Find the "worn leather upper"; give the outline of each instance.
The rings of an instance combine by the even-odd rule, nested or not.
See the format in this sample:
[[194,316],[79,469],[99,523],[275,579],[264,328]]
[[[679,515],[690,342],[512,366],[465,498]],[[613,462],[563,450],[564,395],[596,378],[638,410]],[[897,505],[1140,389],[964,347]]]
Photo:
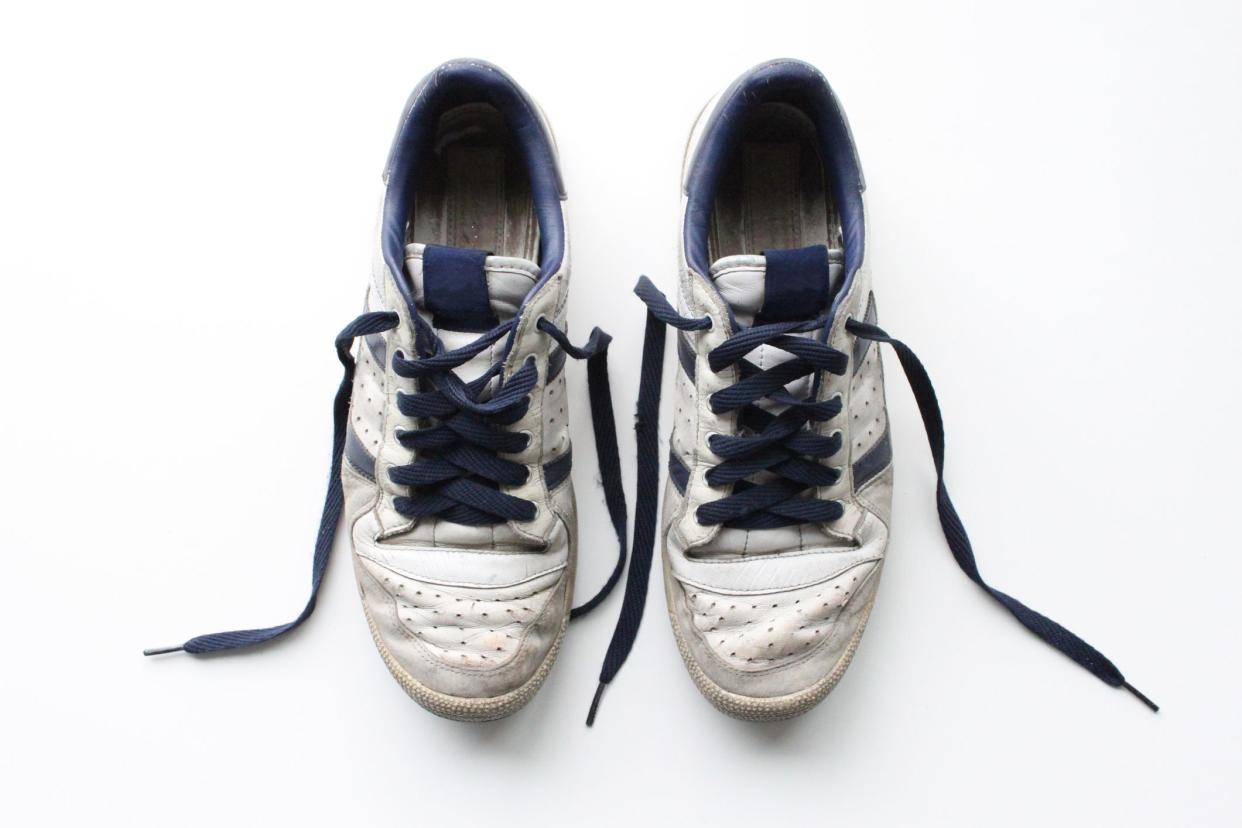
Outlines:
[[[527,298],[508,355],[503,354],[504,341],[458,370],[465,376],[477,376],[493,356],[504,359],[506,372],[512,373],[527,360],[534,360],[541,379],[526,413],[510,429],[531,435],[527,449],[507,458],[526,465],[530,473],[527,483],[502,489],[537,506],[534,520],[483,527],[464,526],[433,518],[415,521],[395,511],[394,498],[409,492],[389,479],[388,469],[411,462],[414,454],[396,440],[397,429],[414,426],[397,408],[397,390],[412,392],[415,381],[396,376],[390,363],[379,365],[369,343],[359,346],[361,360],[351,405],[350,424],[375,451],[374,481],[346,462],[343,477],[347,498],[347,515],[363,599],[389,650],[405,669],[430,688],[455,695],[494,697],[526,680],[546,655],[563,628],[572,591],[574,500],[569,478],[549,492],[543,466],[570,450],[564,373],[546,383],[553,343],[534,325],[542,315],[563,327],[568,271],[562,269]],[[384,335],[383,352],[414,354],[412,328],[406,321],[409,311],[387,273],[381,271],[382,294],[373,286],[368,292],[368,309],[396,311],[403,319],[400,327]],[[525,279],[531,268],[513,261],[489,261],[489,276],[515,281]],[[410,245],[407,276],[418,285],[418,245]],[[473,339],[473,335],[447,332],[446,347],[454,347],[453,338]]]
[[[856,270],[846,274],[835,257],[833,281],[846,280],[847,289],[837,302],[827,343],[850,357],[845,375],[821,374],[817,399],[842,398],[842,413],[828,422],[811,425],[820,434],[842,433],[843,449],[823,461],[841,472],[836,484],[817,489],[816,496],[841,502],[843,516],[827,523],[755,531],[700,524],[695,509],[729,492],[707,484],[705,473],[723,460],[712,452],[707,439],[715,433],[737,434],[736,414],[712,412],[709,397],[741,379],[737,367],[713,373],[706,356],[739,326],[752,323],[747,314],[762,306],[763,256],[732,256],[713,265],[707,273],[696,272],[682,249],[678,289],[679,312],[688,317],[708,316],[713,324],[707,330],[681,333],[683,359],[694,364],[678,368],[670,451],[689,471],[684,495],[670,478],[663,508],[663,545],[670,614],[695,662],[713,683],[731,693],[756,697],[784,696],[812,686],[836,666],[869,612],[887,545],[892,473],[891,462],[879,463],[887,436],[883,376],[878,348],[862,345],[844,328],[848,319],[875,318],[870,273],[865,254]],[[693,160],[717,101],[701,114],[687,151],[687,169]],[[789,355],[764,345],[747,357],[762,368]],[[868,455],[872,461],[859,467],[866,479],[855,479],[855,464]],[[789,390],[807,393],[812,385],[805,381]]]
[[[531,172],[549,193],[536,203],[543,239],[541,262],[489,255],[484,266],[491,308],[500,320],[518,319],[514,331],[455,370],[464,381],[476,378],[495,362],[502,362],[505,377],[532,361],[539,377],[523,417],[504,428],[530,436],[522,452],[500,455],[527,468],[527,481],[500,490],[535,504],[533,519],[468,527],[435,517],[415,519],[398,512],[394,499],[410,495],[410,488],[393,483],[388,471],[415,461],[414,451],[398,442],[397,432],[417,426],[397,408],[398,392],[415,393],[416,381],[395,374],[391,356],[415,357],[413,313],[427,314],[422,302],[423,244],[407,242],[400,268],[394,267],[392,202],[398,195],[408,203],[411,195],[388,180],[365,309],[396,312],[401,322],[396,329],[369,337],[356,347],[359,361],[349,412],[350,437],[342,470],[346,511],[360,593],[380,647],[394,672],[402,671],[421,688],[454,697],[486,700],[525,686],[550,657],[567,623],[571,601],[576,545],[576,519],[572,485],[568,476],[549,487],[544,468],[571,452],[564,372],[553,358],[558,346],[536,326],[542,317],[564,330],[569,277],[569,252],[558,173]],[[547,135],[523,138],[547,149],[554,167],[554,144],[538,110],[500,70],[478,61],[456,61],[437,69],[412,96],[396,139],[387,175],[409,174],[400,154],[423,142],[423,128],[409,119],[437,116],[433,104],[451,82],[453,101],[469,97],[471,83],[519,129],[542,129]],[[440,329],[446,351],[469,344],[480,335]]]

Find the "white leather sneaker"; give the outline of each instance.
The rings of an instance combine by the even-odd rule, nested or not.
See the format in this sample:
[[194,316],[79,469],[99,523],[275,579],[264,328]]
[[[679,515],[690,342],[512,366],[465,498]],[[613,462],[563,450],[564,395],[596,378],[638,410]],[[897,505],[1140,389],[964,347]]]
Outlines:
[[[621,550],[614,573],[598,595],[572,613],[579,616],[598,604],[617,582],[623,567],[626,519],[606,365],[608,336],[596,328],[585,347],[574,347],[564,334],[569,280],[569,248],[554,141],[542,114],[519,86],[497,68],[477,60],[445,63],[419,84],[407,103],[387,162],[376,255],[363,313],[336,340],[347,374],[337,398],[332,480],[316,547],[312,598],[298,620],[278,627],[198,637],[179,648],[196,654],[262,643],[297,627],[312,611],[338,519],[343,512],[350,533],[356,577],[370,630],[385,664],[408,694],[432,712],[460,720],[489,720],[524,706],[542,684],[554,661],[571,615],[577,539],[565,373],[565,358],[587,359],[593,419],[606,498]],[[350,353],[357,338],[357,365]]]
[[[766,720],[792,717],[815,706],[836,686],[854,656],[876,598],[889,535],[893,470],[879,341],[894,346],[920,403],[939,472],[943,467],[943,432],[931,382],[911,351],[878,328],[869,266],[863,176],[845,115],[824,77],[808,64],[784,59],[753,68],[705,108],[691,134],[683,172],[683,226],[677,311],[645,277],[635,290],[649,309],[639,412],[639,479],[634,548],[622,615],[587,722],[593,721],[603,687],[615,677],[637,634],[654,538],[659,458],[657,422],[666,324],[676,328],[678,369],[661,532],[667,605],[677,645],[697,687],[720,710],[741,719]],[[1108,683],[1133,690],[1110,662],[1072,633],[984,583],[942,482],[937,499],[947,539],[961,567],[1026,626]]]

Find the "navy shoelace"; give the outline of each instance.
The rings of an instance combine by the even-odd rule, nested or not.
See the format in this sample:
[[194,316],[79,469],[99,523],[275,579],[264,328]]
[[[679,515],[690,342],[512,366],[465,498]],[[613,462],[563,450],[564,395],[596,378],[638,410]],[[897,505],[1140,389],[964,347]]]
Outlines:
[[[408,516],[437,518],[465,525],[484,525],[534,517],[534,504],[501,491],[500,486],[524,483],[528,469],[497,454],[522,451],[530,438],[504,429],[524,416],[539,378],[532,359],[506,378],[499,362],[473,381],[462,381],[453,371],[514,330],[517,319],[504,322],[465,346],[447,352],[429,324],[415,316],[416,341],[422,356],[408,360],[400,351],[393,353],[392,364],[396,374],[417,380],[417,393],[397,393],[400,413],[428,425],[396,433],[399,442],[418,453],[413,463],[390,470],[392,482],[410,487],[410,495],[394,499],[395,509]],[[395,329],[401,320],[394,312],[371,312],[360,315],[336,336],[335,347],[345,371],[333,405],[334,429],[330,477],[314,549],[310,598],[294,621],[272,627],[224,632],[194,637],[179,646],[143,650],[146,656],[182,651],[196,655],[231,650],[268,642],[297,628],[313,613],[344,504],[341,471],[355,363],[351,349],[356,338]],[[587,361],[588,388],[597,453],[607,508],[618,540],[618,560],[605,584],[590,600],[572,610],[571,618],[581,617],[599,605],[618,583],[625,566],[627,518],[607,363],[610,336],[596,327],[583,347],[572,346],[564,332],[542,317],[536,327],[559,344],[570,358]]]
[[[817,386],[802,400],[783,390],[791,381],[823,371],[843,375],[847,365],[847,356],[819,342],[792,334],[822,329],[824,318],[804,322],[763,325],[741,329],[708,353],[709,367],[716,372],[738,365],[740,381],[710,397],[709,403],[716,413],[735,411],[745,435],[714,435],[709,441],[713,452],[725,459],[706,473],[711,486],[733,485],[733,493],[699,507],[695,514],[700,523],[749,528],[768,528],[836,519],[841,513],[841,504],[802,495],[805,490],[835,482],[836,473],[814,461],[835,454],[841,447],[840,441],[814,434],[804,426],[829,420],[841,412],[840,398],[816,402]],[[641,277],[634,291],[648,308],[637,415],[638,477],[633,545],[622,610],[601,671],[599,683],[587,717],[588,727],[594,723],[604,688],[613,680],[631,651],[642,618],[654,548],[659,476],[658,420],[666,325],[688,332],[710,329],[711,319],[682,317],[646,277]],[[944,480],[944,428],[935,391],[926,371],[911,349],[876,326],[850,319],[846,328],[857,337],[889,345],[895,350],[920,409],[937,473],[937,506],[944,536],[961,570],[1034,634],[1110,686],[1125,688],[1154,712],[1159,707],[1125,680],[1121,672],[1107,657],[1069,630],[987,583],[979,572],[967,533],[950,499]],[[763,371],[743,357],[763,343],[791,353],[793,358]],[[773,415],[753,405],[763,397],[786,407]],[[755,485],[744,478],[767,471],[768,481]]]

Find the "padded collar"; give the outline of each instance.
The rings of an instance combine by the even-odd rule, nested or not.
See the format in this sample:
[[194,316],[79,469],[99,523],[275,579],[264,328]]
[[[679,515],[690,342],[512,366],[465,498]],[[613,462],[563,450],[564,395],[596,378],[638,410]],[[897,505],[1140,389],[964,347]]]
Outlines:
[[390,150],[384,177],[386,185],[381,226],[381,251],[393,278],[414,314],[416,304],[404,271],[407,224],[413,202],[417,167],[431,150],[440,114],[465,103],[484,102],[494,106],[504,117],[519,148],[527,172],[540,233],[540,283],[559,270],[564,256],[565,232],[560,202],[565,196],[552,138],[530,97],[506,74],[494,65],[479,60],[461,59],[444,63],[424,78],[410,95]]
[[737,144],[747,113],[760,104],[777,102],[791,104],[806,114],[816,126],[831,191],[840,211],[845,252],[845,282],[837,292],[838,298],[847,292],[853,275],[863,261],[864,243],[863,177],[848,122],[828,82],[816,68],[800,61],[780,60],[759,65],[738,78],[721,97],[704,129],[693,158],[685,186],[687,201],[683,240],[687,265],[706,279],[709,273],[708,235],[715,197],[725,165]]

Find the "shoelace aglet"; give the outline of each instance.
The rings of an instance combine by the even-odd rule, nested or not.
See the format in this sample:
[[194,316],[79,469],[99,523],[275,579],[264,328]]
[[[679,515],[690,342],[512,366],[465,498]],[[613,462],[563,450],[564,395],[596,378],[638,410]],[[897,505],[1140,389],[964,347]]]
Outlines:
[[184,645],[176,645],[176,646],[157,648],[149,648],[143,650],[143,656],[152,656],[184,651]]
[[1123,680],[1121,686],[1132,694],[1142,702],[1154,713],[1159,711],[1160,707],[1144,694],[1129,683]]
[[601,699],[604,690],[606,686],[606,682],[600,682],[594,695],[586,720],[586,724],[589,728],[593,725]]

